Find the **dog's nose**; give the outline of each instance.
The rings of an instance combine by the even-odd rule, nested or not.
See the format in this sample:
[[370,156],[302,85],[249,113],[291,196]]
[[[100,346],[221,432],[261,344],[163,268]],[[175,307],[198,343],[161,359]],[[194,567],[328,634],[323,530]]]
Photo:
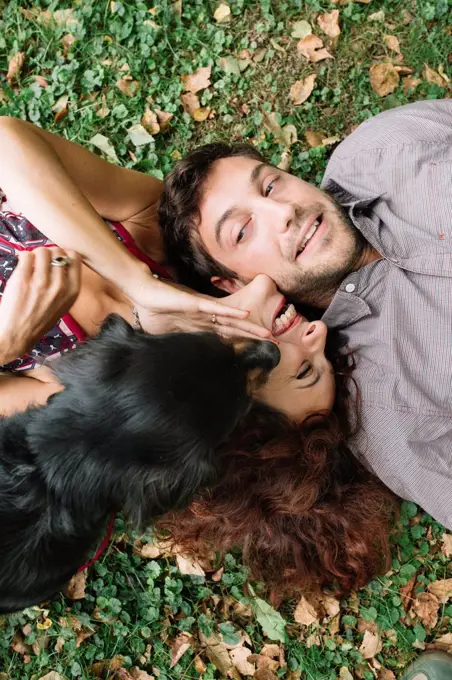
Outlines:
[[243,350],[242,357],[245,365],[248,370],[259,368],[266,372],[269,372],[277,366],[281,358],[280,351],[277,346],[277,345],[269,341],[255,340],[249,340],[246,344]]

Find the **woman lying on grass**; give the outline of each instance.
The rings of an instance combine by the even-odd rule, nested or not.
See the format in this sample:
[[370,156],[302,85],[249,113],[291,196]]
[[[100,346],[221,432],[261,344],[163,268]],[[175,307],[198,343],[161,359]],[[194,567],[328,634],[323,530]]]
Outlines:
[[[87,335],[95,335],[106,316],[114,311],[130,323],[139,323],[151,333],[166,330],[216,330],[225,335],[235,334],[268,337],[276,329],[282,359],[264,386],[255,386],[256,408],[243,423],[234,441],[222,453],[226,470],[219,485],[187,515],[178,530],[192,544],[195,537],[222,547],[240,544],[256,575],[281,584],[338,582],[344,590],[362,583],[383,568],[387,555],[392,502],[390,495],[350,453],[347,444],[356,420],[356,404],[342,360],[332,349],[325,358],[326,327],[320,322],[310,323],[295,314],[268,278],[262,277],[229,298],[218,301],[174,288],[150,275],[168,276],[164,270],[165,255],[157,221],[157,206],[162,184],[149,176],[112,166],[80,147],[18,120],[4,119],[0,126],[0,184],[6,197],[0,221],[5,247],[14,240],[16,247],[56,244],[79,251],[84,262],[80,295],[64,317],[30,355],[8,364],[7,370],[29,369],[35,378],[41,369],[35,357],[56,356]],[[24,378],[10,377],[18,384]]]

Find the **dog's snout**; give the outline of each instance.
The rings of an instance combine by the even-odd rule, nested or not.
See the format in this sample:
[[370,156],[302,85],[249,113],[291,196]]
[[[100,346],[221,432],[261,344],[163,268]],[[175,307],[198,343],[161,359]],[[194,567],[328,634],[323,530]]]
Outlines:
[[280,360],[280,352],[276,344],[269,341],[261,341],[257,340],[248,342],[243,352],[243,357],[245,364],[248,369],[254,369],[258,368],[268,372],[274,369],[278,364]]

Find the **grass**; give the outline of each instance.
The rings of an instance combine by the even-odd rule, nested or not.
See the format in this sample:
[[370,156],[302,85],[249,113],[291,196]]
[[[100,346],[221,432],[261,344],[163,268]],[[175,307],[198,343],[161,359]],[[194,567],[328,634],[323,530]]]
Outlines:
[[[94,1],[17,3],[4,1],[0,27],[0,112],[29,120],[87,146],[98,132],[109,141],[120,164],[163,177],[181,155],[197,144],[224,137],[251,140],[276,163],[289,154],[292,171],[318,184],[334,144],[310,148],[305,132],[342,139],[359,123],[385,109],[416,100],[452,95],[447,80],[426,75],[425,64],[440,73],[450,74],[452,57],[451,0],[374,0],[343,5],[321,0],[231,0],[231,21],[218,24],[213,17],[218,3],[207,0],[182,0],[182,17],[171,2]],[[452,577],[452,570],[443,528],[409,502],[403,505],[399,536],[394,541],[392,571],[341,602],[339,614],[328,616],[321,602],[314,602],[319,619],[308,626],[294,621],[294,602],[283,602],[279,615],[252,594],[261,592],[256,584],[251,588],[239,555],[229,555],[221,562],[225,572],[209,570],[206,576],[183,575],[172,558],[146,559],[134,553],[133,542],[118,519],[116,539],[106,555],[89,572],[84,597],[73,602],[62,597],[44,609],[35,608],[0,620],[0,680],[12,680],[59,676],[79,680],[97,677],[140,680],[215,679],[227,671],[230,648],[246,638],[257,680],[278,678],[324,680],[356,678],[389,680],[424,647],[450,645],[452,604],[446,599],[431,608],[430,584]],[[199,93],[200,107],[212,110],[208,119],[197,122],[181,108],[182,75],[211,64],[211,85]],[[369,66],[389,60],[413,70],[411,77],[420,79],[414,90],[406,90],[404,74],[397,89],[383,98],[373,91],[369,79]],[[296,53],[295,23],[306,19],[336,57],[311,65]],[[169,127],[136,146],[127,131],[139,123],[147,107],[173,114]],[[317,15],[339,8],[342,33],[333,45],[317,26]],[[314,72],[317,76],[312,94],[304,104],[295,107],[289,96],[290,85]],[[20,51],[26,58],[16,82],[6,82],[9,59]],[[289,146],[278,142],[278,126],[295,125],[297,140]],[[378,634],[382,647],[366,659],[362,642]],[[387,48],[382,36],[398,36],[402,58]],[[188,649],[170,669],[172,655],[183,642]],[[124,93],[116,84],[124,75],[131,91]],[[268,114],[276,113],[276,127],[269,128]],[[242,678],[237,668],[230,666],[229,677]],[[62,39],[70,33],[75,39],[69,47]],[[58,23],[47,18],[57,10]]]

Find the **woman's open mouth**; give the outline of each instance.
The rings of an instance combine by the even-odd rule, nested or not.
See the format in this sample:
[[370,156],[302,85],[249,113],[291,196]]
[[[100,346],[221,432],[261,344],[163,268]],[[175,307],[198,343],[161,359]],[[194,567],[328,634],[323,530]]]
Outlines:
[[293,304],[289,304],[284,300],[282,305],[279,309],[274,319],[272,327],[272,335],[276,337],[286,332],[294,326],[298,322],[301,317],[296,310]]

